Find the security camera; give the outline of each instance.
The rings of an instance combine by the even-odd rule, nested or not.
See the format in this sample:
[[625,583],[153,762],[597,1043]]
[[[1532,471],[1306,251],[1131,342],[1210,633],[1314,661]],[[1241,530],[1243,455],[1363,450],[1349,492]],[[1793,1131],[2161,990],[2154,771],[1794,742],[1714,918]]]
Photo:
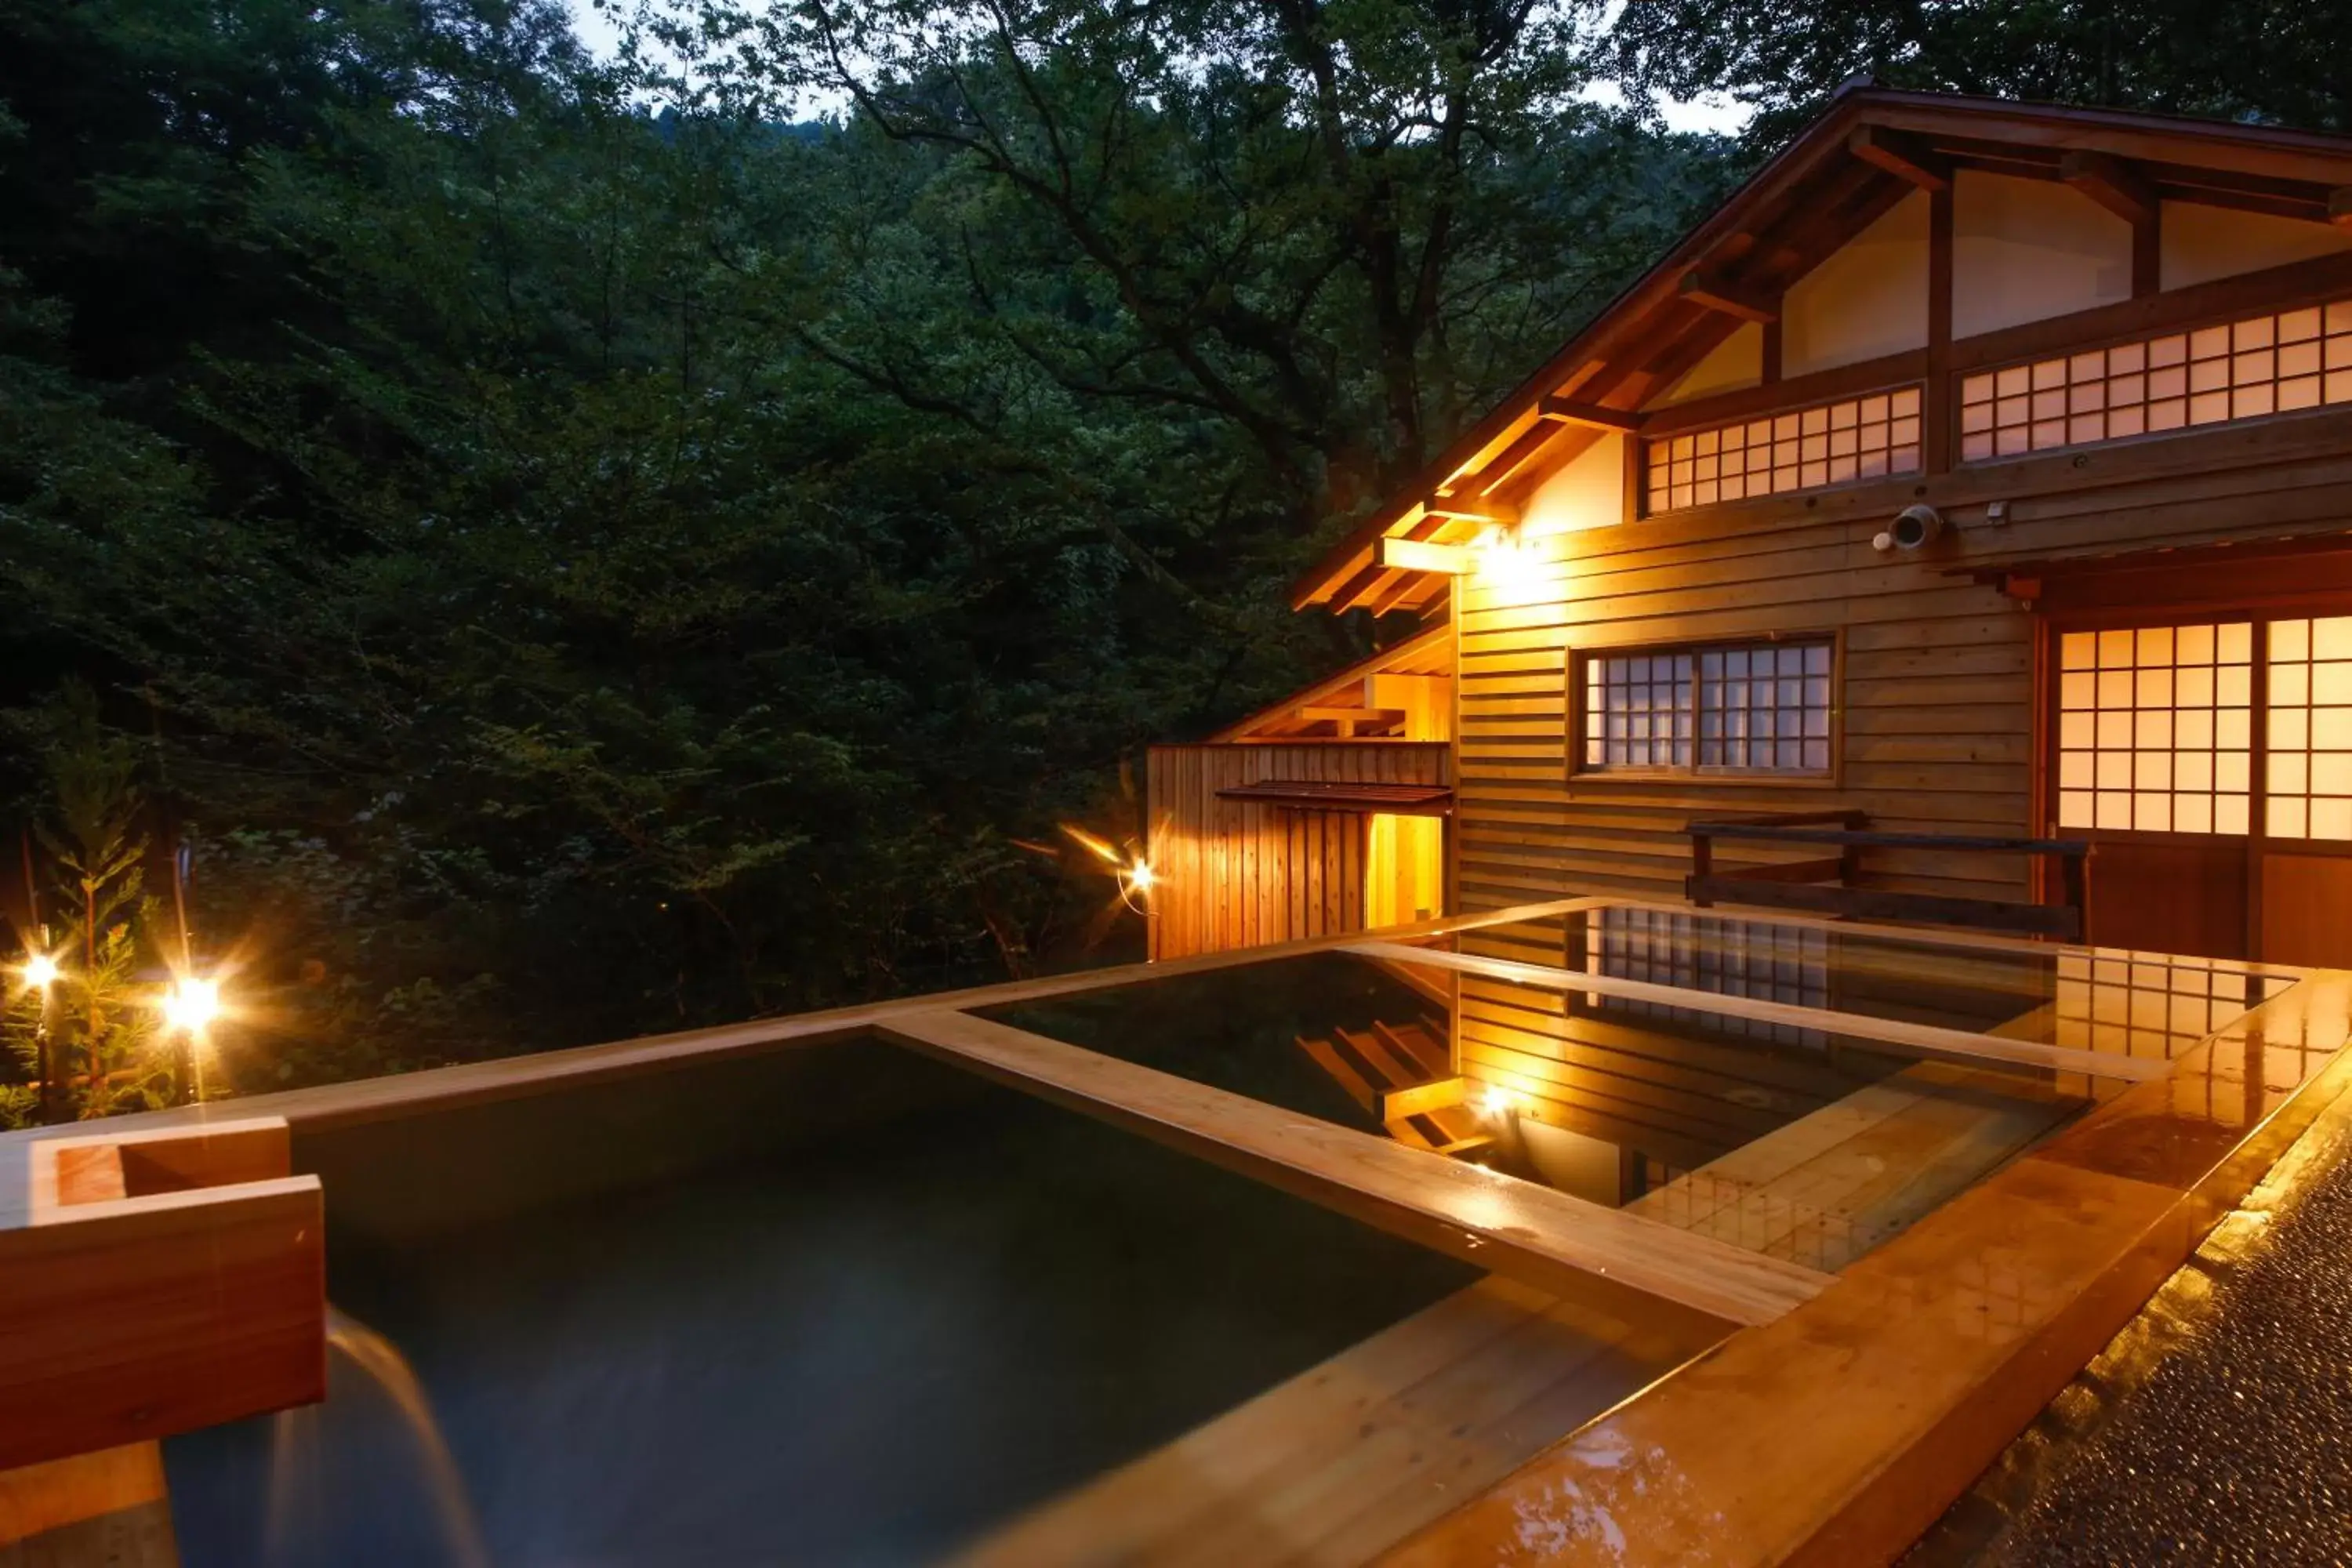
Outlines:
[[1915,503],[1899,513],[1890,529],[1880,532],[1874,539],[1874,547],[1882,552],[1898,549],[1907,552],[1918,550],[1937,536],[1945,527],[1944,518],[1933,506]]

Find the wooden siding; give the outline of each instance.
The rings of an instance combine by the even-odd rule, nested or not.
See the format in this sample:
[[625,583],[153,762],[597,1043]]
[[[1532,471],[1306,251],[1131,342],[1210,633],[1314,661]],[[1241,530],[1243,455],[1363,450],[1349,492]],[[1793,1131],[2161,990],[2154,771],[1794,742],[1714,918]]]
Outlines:
[[1449,784],[1449,747],[1442,742],[1355,742],[1289,744],[1265,742],[1152,747],[1148,761],[1148,803],[1152,823],[1147,857],[1156,874],[1151,901],[1150,957],[1158,960],[1364,929],[1367,818],[1362,813],[1301,811],[1219,799],[1217,790],[1268,780]]
[[[1880,555],[1870,542],[1893,511],[1834,495],[1713,509],[1530,541],[1509,584],[1465,578],[1461,585],[1457,906],[1468,911],[1594,891],[1678,896],[1689,857],[1679,826],[1696,813],[1859,807],[1878,828],[2023,835],[2043,827],[2032,806],[2035,616],[1967,572],[2008,562],[2352,528],[2352,428],[2323,415],[2294,432],[2284,420],[2200,473],[2177,465],[2184,437],[2016,468],[2006,525],[1992,525],[1979,497],[1945,500],[1948,533],[1917,556]],[[1615,646],[1832,630],[1842,637],[1840,776],[1832,783],[1570,776],[1569,684],[1575,653]],[[1917,891],[2011,900],[2029,896],[2025,858],[1917,851],[1871,851],[1864,882]],[[1983,485],[1979,472],[1926,480],[1929,500],[1948,484]]]

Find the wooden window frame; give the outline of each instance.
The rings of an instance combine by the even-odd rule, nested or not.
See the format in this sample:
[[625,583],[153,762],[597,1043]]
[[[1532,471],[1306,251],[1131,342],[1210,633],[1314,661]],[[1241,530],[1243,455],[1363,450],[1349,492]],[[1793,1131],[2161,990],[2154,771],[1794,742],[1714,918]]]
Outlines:
[[[1565,668],[1568,755],[1566,776],[1569,784],[1690,784],[1817,790],[1843,788],[1844,773],[1846,642],[1844,627],[1817,626],[1795,630],[1741,635],[1600,643],[1570,648]],[[1825,641],[1830,647],[1830,768],[1825,772],[1688,767],[1591,766],[1585,762],[1586,670],[1588,659],[1681,654]],[[1694,723],[1693,747],[1696,757],[1698,740]]]
[[[1869,486],[1917,481],[1928,473],[1935,401],[1927,380],[1916,376],[1879,385],[1869,385],[1836,397],[1812,399],[1759,410],[1749,416],[1650,433],[1646,428],[1629,443],[1634,472],[1633,518],[1674,518],[1700,513],[1723,506],[1788,500]],[[1833,423],[1840,410],[1853,406],[1859,423],[1860,405],[1877,398],[1892,399],[1905,393],[1917,394],[1916,409],[1909,416],[1893,416],[1871,424],[1885,424],[1890,436],[1885,456],[1908,448],[1916,457],[1909,467],[1734,498],[1669,505],[1653,482],[1652,451],[1679,441],[1717,437],[1758,425],[1822,414]],[[1914,440],[1901,447],[1892,442],[1893,431],[1906,419],[1916,426]],[[1834,439],[1835,428],[1822,432],[1824,440]]]
[[[2338,346],[2352,342],[2352,293],[2340,298],[2172,325],[2156,332],[2111,343],[2089,343],[1950,374],[1949,436],[1959,464],[1973,468],[2237,427],[2352,405],[2352,364]],[[2023,430],[2030,444],[2046,425],[2063,426],[2060,440],[2002,451],[1998,447],[2003,432]],[[2117,386],[2133,392],[2117,405],[2138,420],[2140,428],[2106,434]],[[2257,358],[2270,362],[2263,375],[2240,383],[2231,373],[2240,362]],[[2021,420],[2000,424],[1998,410],[2021,399],[2036,405]],[[2288,387],[2308,382],[2312,401],[2281,407],[2281,395]],[[2280,356],[2307,350],[2313,361],[2309,370],[2287,373]],[[2299,316],[2311,317],[2312,334],[2288,342],[2279,336]],[[2027,378],[2032,389],[2002,394],[1992,384],[2011,374]],[[2213,417],[2200,417],[2197,405],[2218,396],[2227,410]],[[2198,385],[2198,374],[2217,366],[2225,376],[2218,387]],[[2240,395],[2259,391],[2266,406],[2239,413]],[[1965,428],[1969,412],[1982,408],[1987,426],[1981,434]],[[2177,404],[2177,416],[2162,426],[2151,425],[2158,409]],[[1986,396],[1970,404],[1966,390],[1969,382],[1987,383]],[[2137,353],[2138,363],[2117,369],[2111,361],[2117,353]],[[2153,383],[2168,374],[2180,382],[2177,390],[2159,393]],[[2077,433],[2079,422],[2096,418],[2100,434]],[[1988,448],[1970,455],[1966,443],[1980,434]],[[2242,332],[2259,326],[2260,342],[2240,342]],[[2167,345],[2178,345],[2178,362],[2160,357]],[[2039,405],[2043,397],[2056,400],[2046,416]],[[2095,374],[2083,363],[2095,355],[2100,361]],[[2047,387],[2038,377],[2045,369],[2055,374]],[[2210,352],[2216,333],[2221,338],[2219,353]],[[2083,400],[2095,387],[2095,407]]]
[[[2133,829],[2084,829],[2070,831],[2102,841],[2122,844],[2183,844],[2242,849],[2245,858],[2249,952],[2261,952],[2264,864],[2269,856],[2352,858],[2352,841],[2271,837],[2268,830],[2269,789],[2270,628],[2273,622],[2350,614],[2340,593],[2323,604],[2294,595],[2233,604],[2157,603],[2138,607],[2042,614],[2035,643],[2036,695],[2032,780],[2035,810],[2042,828],[2058,834],[2059,781],[2056,754],[2061,712],[2061,638],[2065,634],[2243,619],[2251,625],[2252,637],[2248,831],[2242,835],[2176,833]],[[2043,865],[2037,857],[2033,870],[2035,898],[2051,897]]]

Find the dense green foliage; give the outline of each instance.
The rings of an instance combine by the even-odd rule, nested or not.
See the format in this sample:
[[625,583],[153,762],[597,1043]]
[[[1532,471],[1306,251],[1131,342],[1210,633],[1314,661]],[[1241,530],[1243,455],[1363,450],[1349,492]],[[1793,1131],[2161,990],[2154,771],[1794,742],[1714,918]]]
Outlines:
[[[1853,68],[1912,82],[2341,122],[2332,12],[2290,7],[1638,5],[1539,7],[1495,0],[1190,0],[1127,7],[1040,0],[656,4],[634,18],[640,53],[601,66],[583,55],[553,0],[0,0],[0,562],[16,811],[44,887],[60,874],[56,690],[89,683],[156,868],[185,844],[199,964],[234,960],[247,1014],[216,1069],[247,1089],[799,1008],[1131,949],[1105,882],[1036,851],[1063,820],[1132,837],[1139,747],[1210,727],[1364,650],[1383,629],[1288,614],[1284,589],[1313,555],[1557,345]],[[1738,143],[1675,135],[1588,92],[1601,76],[1671,95],[1726,89],[1760,104],[1768,130]],[[149,972],[178,939],[144,934]]]

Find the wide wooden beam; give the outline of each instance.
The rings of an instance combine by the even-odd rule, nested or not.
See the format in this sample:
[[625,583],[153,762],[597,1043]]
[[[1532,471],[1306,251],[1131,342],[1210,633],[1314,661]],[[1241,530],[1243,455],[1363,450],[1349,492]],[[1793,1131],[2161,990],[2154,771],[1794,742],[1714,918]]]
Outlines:
[[2158,214],[2158,198],[2148,182],[2132,166],[2108,154],[2086,150],[2073,150],[2063,154],[2058,166],[2061,180],[2116,216],[2136,226],[2153,223]]
[[1516,524],[1519,520],[1517,509],[1490,500],[1432,496],[1423,502],[1424,516],[1441,519],[1472,521],[1507,526]]
[[1775,321],[1779,315],[1779,302],[1766,300],[1747,292],[1740,286],[1727,279],[1695,269],[1684,274],[1677,289],[1682,298],[1691,303],[1745,321],[1764,323]]
[[1931,153],[1914,138],[1871,124],[1859,127],[1849,136],[1848,149],[1854,156],[1901,179],[1918,189],[1933,193],[1948,192],[1952,186],[1952,172],[1948,162]]
[[1375,547],[1375,563],[1384,568],[1456,576],[1472,574],[1476,567],[1475,553],[1466,546],[1440,544],[1394,537],[1380,539]]
[[1640,431],[1643,417],[1638,411],[1612,408],[1591,403],[1549,395],[1538,405],[1538,416],[1547,421],[1629,433]]
[[1958,1029],[1682,987],[1374,940],[1348,943],[1342,951],[1402,963],[1417,963],[1570,994],[1582,993],[1817,1030],[1933,1053],[1979,1058],[2126,1081],[2140,1081],[2167,1075],[2170,1065],[2162,1061],[2014,1040]]
[[1832,1279],[1814,1270],[1478,1167],[1402,1147],[1393,1141],[969,1015],[935,1012],[898,1016],[877,1026],[883,1036],[1003,1083],[1118,1125],[1401,1236],[1543,1288],[1579,1290],[1618,1310],[1671,1312],[1675,1307],[1736,1324],[1770,1322],[1827,1289]]

